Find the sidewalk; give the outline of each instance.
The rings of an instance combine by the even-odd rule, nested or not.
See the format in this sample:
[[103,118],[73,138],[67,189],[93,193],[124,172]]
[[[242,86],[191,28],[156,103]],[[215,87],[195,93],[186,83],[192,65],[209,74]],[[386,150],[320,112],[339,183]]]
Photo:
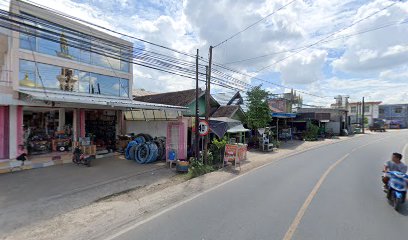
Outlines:
[[120,157],[116,156],[97,159],[93,161],[91,167],[79,166],[72,164],[66,164],[5,174],[0,174],[0,237],[4,236],[12,231],[28,225],[37,223],[54,217],[61,214],[86,206],[99,199],[122,191],[139,188],[153,184],[160,184],[175,175],[174,171],[169,171],[163,163],[144,165],[138,164],[133,161],[128,161]]
[[[13,191],[5,197],[0,199],[0,230],[0,239],[97,239],[112,230],[125,226],[131,222],[148,216],[153,213],[169,207],[182,200],[230,180],[237,176],[237,172],[224,169],[187,181],[183,175],[178,175],[160,165],[137,165],[133,162],[121,162],[122,169],[115,169],[117,175],[134,171],[134,175],[115,181],[102,178],[97,167],[82,168],[72,165],[75,170],[81,169],[79,174],[80,178],[76,183],[80,183],[82,187],[90,186],[84,189],[75,189],[71,183],[61,189],[55,185],[64,185],[59,179],[72,179],[72,173],[78,171],[69,171],[61,175],[43,176],[35,183],[26,184],[42,173],[21,172],[21,174],[30,173],[36,175],[23,178],[14,183],[16,178],[4,179],[0,178],[0,192],[9,192],[6,181],[16,186],[22,185],[22,189]],[[242,166],[240,174],[287,156],[295,154],[314,148],[342,141],[351,137],[313,142],[305,142],[297,141],[284,143],[279,151],[271,153],[249,152],[247,161]],[[53,185],[49,188],[41,185],[55,177],[58,183]],[[38,184],[44,194],[47,193],[48,197],[43,196],[38,192]],[[137,170],[144,167],[147,172],[136,173]],[[22,194],[26,191],[30,192],[26,197]],[[92,184],[85,179],[93,179]],[[114,193],[126,191],[116,196]],[[53,167],[41,169],[45,171]],[[116,166],[118,162],[112,161]],[[58,194],[62,190],[66,191]]]

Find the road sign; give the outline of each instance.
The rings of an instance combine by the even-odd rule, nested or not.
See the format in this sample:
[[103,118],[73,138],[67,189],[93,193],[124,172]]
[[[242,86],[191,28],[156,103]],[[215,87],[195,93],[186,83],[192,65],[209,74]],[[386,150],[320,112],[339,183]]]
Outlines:
[[198,129],[200,136],[206,136],[209,132],[209,124],[208,122],[204,120],[200,120],[199,124]]

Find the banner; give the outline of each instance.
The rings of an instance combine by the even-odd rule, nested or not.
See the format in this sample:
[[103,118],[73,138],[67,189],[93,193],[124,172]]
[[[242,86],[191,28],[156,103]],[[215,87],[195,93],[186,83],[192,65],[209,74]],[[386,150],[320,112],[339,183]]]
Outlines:
[[225,147],[224,160],[224,162],[239,162],[243,160],[246,160],[247,154],[247,145],[229,144],[228,143]]

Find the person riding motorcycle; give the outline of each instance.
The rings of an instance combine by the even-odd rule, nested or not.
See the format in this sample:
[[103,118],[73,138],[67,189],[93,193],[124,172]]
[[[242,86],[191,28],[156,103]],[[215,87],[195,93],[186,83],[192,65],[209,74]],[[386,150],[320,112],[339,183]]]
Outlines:
[[407,170],[407,165],[403,162],[402,161],[402,154],[398,153],[393,153],[392,156],[391,160],[385,162],[383,171],[384,173],[384,177],[383,175],[382,180],[384,184],[384,190],[387,191],[387,185],[390,178],[387,174],[388,171],[397,171],[406,174]]

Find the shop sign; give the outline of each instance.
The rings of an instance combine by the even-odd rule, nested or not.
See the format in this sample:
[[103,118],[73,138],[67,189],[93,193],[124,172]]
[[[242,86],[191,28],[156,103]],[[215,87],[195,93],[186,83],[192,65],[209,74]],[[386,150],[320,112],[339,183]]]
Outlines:
[[247,149],[246,145],[230,144],[225,145],[224,160],[226,162],[239,162],[245,160],[247,155]]

